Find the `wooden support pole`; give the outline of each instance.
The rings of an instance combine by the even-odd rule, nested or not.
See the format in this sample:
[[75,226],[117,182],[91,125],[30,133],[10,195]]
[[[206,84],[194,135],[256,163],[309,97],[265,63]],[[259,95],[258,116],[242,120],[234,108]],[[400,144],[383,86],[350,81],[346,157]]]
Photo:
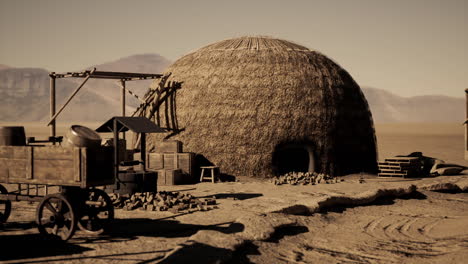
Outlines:
[[113,131],[114,137],[113,141],[114,149],[114,175],[115,179],[118,179],[119,169],[119,147],[118,145],[119,135],[117,119],[114,119],[113,122]]
[[141,133],[140,136],[141,147],[140,148],[140,156],[142,165],[144,172],[146,169],[146,135],[145,133]]
[[169,103],[169,111],[171,124],[171,128],[174,130],[176,130],[175,118],[174,113],[174,97],[175,89],[174,91],[170,91],[170,95],[168,99]]
[[465,148],[464,159],[467,160],[468,160],[468,122],[468,88],[466,89],[465,89],[466,107],[466,119],[464,124],[465,130]]
[[126,85],[125,80],[121,79],[120,81],[121,91],[121,108],[122,116],[125,116],[125,107],[126,101],[125,103],[126,98],[125,89],[126,89]]
[[[156,109],[156,124],[159,126],[161,126],[160,111],[160,105],[158,105]],[[161,96],[161,92],[159,90],[156,98],[153,104],[159,104],[159,101]]]
[[165,124],[166,128],[170,128],[169,114],[168,112],[169,110],[168,101],[169,103],[169,92],[166,92],[166,95],[168,95],[164,102],[164,108],[165,120]]
[[[125,88],[126,90],[126,85],[125,80],[121,79],[120,81],[121,91],[121,106],[122,116],[125,117],[126,97]],[[125,132],[122,132],[123,138],[125,141]]]
[[[49,75],[50,77],[50,118],[53,118],[54,114],[55,116],[56,106],[56,88],[55,90],[56,84],[56,78],[53,72]],[[51,124],[50,131],[50,135],[51,137],[55,137],[56,135],[56,122],[54,119],[53,122]],[[55,141],[54,140],[53,145],[55,145]]]

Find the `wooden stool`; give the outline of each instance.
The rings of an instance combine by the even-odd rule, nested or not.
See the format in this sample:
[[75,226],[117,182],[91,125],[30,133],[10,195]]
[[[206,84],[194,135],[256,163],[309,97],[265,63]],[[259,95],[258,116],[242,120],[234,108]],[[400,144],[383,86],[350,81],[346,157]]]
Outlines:
[[[219,167],[217,166],[201,166],[200,168],[202,169],[201,172],[200,182],[203,182],[204,179],[211,179],[212,183],[215,183],[216,177],[218,176],[219,172]],[[204,173],[205,169],[210,170],[211,168],[211,176],[204,176]],[[215,177],[215,171],[218,170],[218,171]]]

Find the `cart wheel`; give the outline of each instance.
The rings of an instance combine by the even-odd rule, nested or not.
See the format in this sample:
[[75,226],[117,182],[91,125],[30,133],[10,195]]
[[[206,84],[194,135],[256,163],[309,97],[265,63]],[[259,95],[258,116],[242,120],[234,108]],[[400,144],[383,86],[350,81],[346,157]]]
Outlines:
[[71,238],[76,230],[76,216],[70,202],[68,201],[66,197],[61,194],[48,194],[39,204],[37,210],[36,220],[40,234],[56,236],[63,240],[67,240]]
[[[11,212],[11,201],[7,200],[0,200],[0,224],[5,223],[9,217]],[[6,188],[4,186],[0,185],[0,194],[7,194],[8,192]]]
[[109,223],[114,219],[114,208],[111,200],[109,196],[103,191],[99,189],[91,189],[87,191],[87,197],[84,211],[80,218],[78,222],[78,227],[82,230],[90,234],[101,234]]

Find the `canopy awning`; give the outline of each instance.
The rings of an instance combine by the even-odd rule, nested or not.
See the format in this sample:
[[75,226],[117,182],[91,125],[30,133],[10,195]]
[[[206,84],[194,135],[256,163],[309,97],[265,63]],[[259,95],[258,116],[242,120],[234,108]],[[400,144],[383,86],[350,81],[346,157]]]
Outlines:
[[117,122],[117,128],[118,132],[124,132],[129,130],[136,133],[163,133],[168,131],[161,128],[147,118],[145,117],[113,117],[107,121],[94,131],[104,133],[109,132],[113,132],[114,122],[115,119]]

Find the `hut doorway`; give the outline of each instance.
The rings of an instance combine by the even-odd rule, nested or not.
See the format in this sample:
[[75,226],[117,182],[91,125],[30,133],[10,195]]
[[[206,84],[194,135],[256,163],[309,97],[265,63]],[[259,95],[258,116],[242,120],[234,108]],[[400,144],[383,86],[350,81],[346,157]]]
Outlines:
[[289,172],[311,172],[315,171],[315,160],[314,155],[312,149],[309,145],[293,143],[286,144],[282,144],[277,146],[273,154],[273,170],[276,175],[281,175],[285,174]]

